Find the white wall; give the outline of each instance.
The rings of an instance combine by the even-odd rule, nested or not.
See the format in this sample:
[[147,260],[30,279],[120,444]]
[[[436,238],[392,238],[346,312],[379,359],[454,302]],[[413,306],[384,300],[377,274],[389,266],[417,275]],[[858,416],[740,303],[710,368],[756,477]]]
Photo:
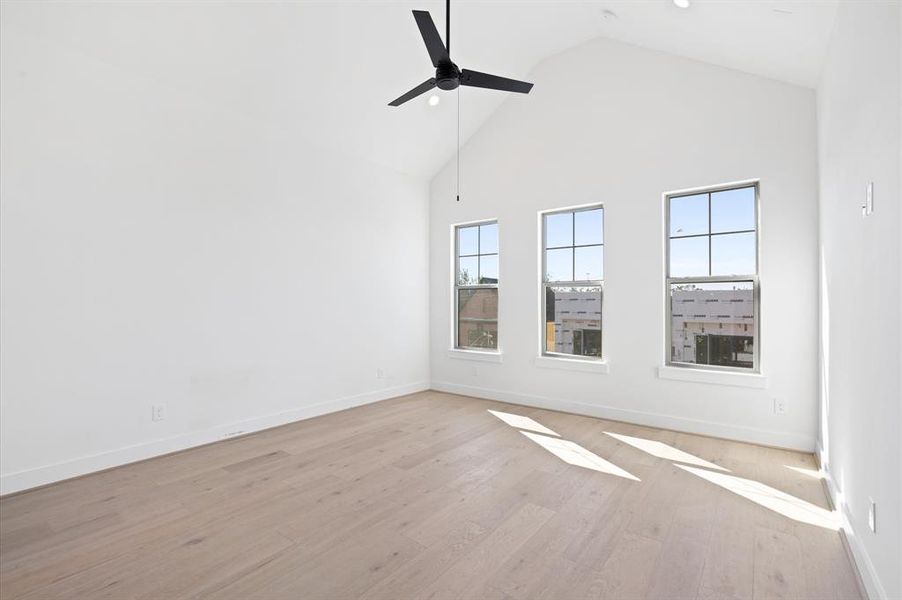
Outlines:
[[[528,97],[511,97],[465,147],[461,165],[461,202],[454,202],[454,161],[435,177],[431,186],[431,364],[433,387],[637,422],[809,450],[814,450],[817,412],[817,196],[815,100],[811,90],[611,41],[596,40],[542,62],[529,76],[536,86]],[[769,387],[761,389],[659,379],[655,371],[664,358],[663,191],[753,179],[761,180],[761,221],[762,367]],[[592,202],[605,203],[605,303],[604,348],[610,364],[609,375],[536,368],[539,328],[537,211]],[[493,217],[499,218],[501,243],[500,340],[504,355],[502,364],[478,363],[449,357],[451,322],[450,224]],[[787,414],[773,415],[773,398],[785,400]],[[467,96],[486,91],[465,89],[461,93],[464,119]]]
[[[428,384],[427,183],[307,143],[184,91],[100,62],[9,25],[18,4],[4,7],[0,92],[2,184],[2,387],[0,391],[0,470],[3,493],[250,430],[422,388]],[[151,422],[151,404],[166,403],[168,419]]]
[[[902,598],[902,378],[902,331],[900,283],[902,276],[900,158],[900,114],[902,107],[900,83],[900,5],[896,2],[841,2],[818,94],[821,205],[820,212],[822,323],[822,407],[821,458],[832,479],[834,496],[848,521],[851,545],[872,598]],[[860,214],[868,181],[875,182],[874,214],[865,218]],[[869,497],[877,501],[877,533],[868,530]]]

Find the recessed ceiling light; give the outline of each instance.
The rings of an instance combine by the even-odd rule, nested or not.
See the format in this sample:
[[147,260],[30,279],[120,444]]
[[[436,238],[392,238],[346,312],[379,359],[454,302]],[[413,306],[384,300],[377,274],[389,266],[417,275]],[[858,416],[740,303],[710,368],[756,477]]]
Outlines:
[[612,11],[607,9],[603,9],[601,15],[604,20],[606,20],[611,21],[617,19],[617,14]]
[[430,106],[434,106],[438,105],[440,101],[440,97],[436,94],[432,94],[428,99],[428,103]]
[[673,0],[675,6],[679,7],[684,9],[689,7],[690,5],[690,0]]

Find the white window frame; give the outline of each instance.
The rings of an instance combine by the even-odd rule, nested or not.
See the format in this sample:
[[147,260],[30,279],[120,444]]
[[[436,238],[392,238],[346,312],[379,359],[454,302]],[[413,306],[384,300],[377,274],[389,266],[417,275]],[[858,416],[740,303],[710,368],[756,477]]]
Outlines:
[[[602,209],[602,243],[590,246],[600,245],[605,250],[606,244],[604,229],[607,222],[604,203],[593,203],[583,205],[540,211],[538,215],[539,243],[539,292],[540,296],[539,307],[539,355],[536,362],[537,366],[561,366],[572,362],[587,363],[593,366],[606,367],[607,363],[604,335],[605,312],[604,291],[604,262],[608,253],[603,250],[602,280],[546,281],[546,256],[547,252],[545,218],[550,215],[581,212]],[[546,346],[547,340],[546,334],[547,288],[552,287],[566,287],[568,286],[577,287],[582,286],[599,288],[601,307],[601,356],[588,356],[549,351]],[[582,247],[575,244],[575,237],[571,248]],[[583,370],[576,366],[575,370]],[[599,370],[593,367],[592,371]]]
[[[665,265],[664,292],[665,334],[664,363],[667,367],[684,369],[761,375],[760,280],[760,180],[750,180],[738,182],[669,192],[664,194],[664,225]],[[753,368],[680,362],[672,360],[672,318],[671,285],[683,283],[752,283],[752,288],[754,329]],[[711,233],[711,194],[719,192],[752,187],[755,191],[755,270],[754,274],[719,276],[710,275],[712,262],[711,249],[711,239],[716,236],[750,232],[750,230]],[[673,237],[681,238],[692,237],[708,237],[708,254],[709,276],[670,277],[670,248]],[[670,203],[671,199],[708,193],[708,233],[686,236],[671,236],[670,215]]]
[[[450,352],[452,357],[465,357],[472,355],[477,358],[481,355],[492,355],[485,358],[493,362],[499,362],[493,356],[500,357],[501,352],[500,285],[501,263],[501,231],[498,219],[487,219],[455,224],[451,226],[452,244],[452,333]],[[498,297],[498,306],[496,317],[498,337],[495,348],[488,348],[459,345],[459,293],[460,289],[496,289]],[[459,229],[495,224],[498,229],[498,247],[496,253],[489,253],[466,256],[489,256],[494,255],[498,257],[499,283],[489,284],[473,284],[461,285],[459,281]],[[480,239],[477,243],[477,252],[481,252]],[[477,273],[477,282],[480,277]]]

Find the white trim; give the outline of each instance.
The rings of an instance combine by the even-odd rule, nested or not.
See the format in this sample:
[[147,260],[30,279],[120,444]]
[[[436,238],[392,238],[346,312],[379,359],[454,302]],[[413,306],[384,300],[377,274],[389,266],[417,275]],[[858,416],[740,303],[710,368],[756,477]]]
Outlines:
[[819,440],[816,445],[816,453],[827,492],[834,507],[840,515],[842,528],[852,560],[867,594],[871,600],[888,600],[889,597],[884,587],[864,545],[852,526],[852,520],[842,492],[833,478],[827,464],[824,460],[824,449]]
[[484,362],[501,363],[503,359],[503,356],[501,352],[482,351],[475,350],[455,349],[448,349],[448,357],[454,359],[458,359],[478,361]]
[[454,223],[451,224],[452,229],[459,227],[467,227],[476,225],[489,224],[493,223],[498,221],[498,217],[488,217],[484,218]]
[[653,413],[560,399],[551,398],[438,381],[433,381],[431,386],[434,390],[521,405],[547,409],[673,430],[808,452],[812,452],[815,447],[815,440],[813,436],[788,432],[774,431],[681,417],[658,413]]
[[715,191],[725,188],[742,187],[760,183],[760,178],[752,178],[738,181],[701,186],[668,191],[662,194],[663,197],[679,195],[686,195],[714,190]]
[[605,360],[597,360],[573,359],[561,357],[544,355],[535,357],[535,364],[537,367],[575,371],[579,371],[600,374],[607,374],[609,371],[609,363]]
[[22,471],[6,474],[0,477],[0,496],[126,464],[262,430],[303,420],[325,414],[430,389],[427,381],[409,384],[383,389],[245,420],[144,443]]
[[603,202],[593,201],[581,204],[553,208],[538,210],[540,217],[549,214],[564,212],[579,211],[585,209],[604,208]]
[[766,376],[756,373],[741,373],[729,371],[720,371],[707,369],[687,367],[659,366],[657,372],[658,378],[691,382],[745,387],[761,389],[766,389],[768,385],[768,380]]

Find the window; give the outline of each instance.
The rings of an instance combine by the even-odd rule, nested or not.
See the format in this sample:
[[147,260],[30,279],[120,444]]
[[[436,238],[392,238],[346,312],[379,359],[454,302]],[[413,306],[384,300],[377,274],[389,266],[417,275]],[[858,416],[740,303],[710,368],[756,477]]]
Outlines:
[[602,358],[602,295],[604,242],[603,237],[603,207],[596,206],[580,209],[546,213],[542,215],[543,247],[543,354],[576,356],[597,359]]
[[682,365],[703,365],[707,368],[759,371],[758,347],[759,305],[757,256],[758,238],[758,184],[747,185],[667,196],[667,276],[668,310],[667,329],[669,352],[667,364]]
[[497,221],[455,227],[455,349],[498,350],[498,293],[499,273],[498,228]]

